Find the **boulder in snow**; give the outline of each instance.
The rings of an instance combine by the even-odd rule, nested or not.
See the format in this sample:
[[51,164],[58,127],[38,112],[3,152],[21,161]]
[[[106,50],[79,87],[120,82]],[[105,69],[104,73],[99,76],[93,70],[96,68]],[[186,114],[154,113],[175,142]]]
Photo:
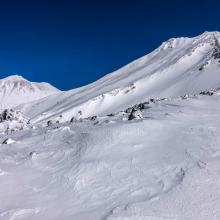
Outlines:
[[15,142],[16,141],[10,138],[6,138],[2,143],[3,144],[11,144]]

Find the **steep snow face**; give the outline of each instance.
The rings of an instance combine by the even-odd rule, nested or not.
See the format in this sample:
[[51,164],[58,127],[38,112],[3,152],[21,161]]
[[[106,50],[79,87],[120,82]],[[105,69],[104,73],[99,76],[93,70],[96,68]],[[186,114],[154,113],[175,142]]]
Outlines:
[[80,117],[86,117],[94,115],[103,115],[114,112],[127,107],[138,102],[140,102],[148,97],[175,97],[179,95],[198,93],[203,90],[215,88],[220,86],[220,32],[206,32],[203,34],[193,38],[174,38],[165,42],[157,49],[151,53],[139,59],[87,86],[62,93],[57,94],[43,100],[38,101],[29,105],[20,106],[20,109],[36,121],[55,118],[62,114],[62,120],[66,121],[73,117],[77,117],[80,111]]
[[0,109],[2,109],[14,107],[20,104],[26,103],[32,101],[51,95],[59,92],[59,90],[47,83],[41,83],[31,82],[25,79],[21,76],[15,75],[13,75],[0,80]]

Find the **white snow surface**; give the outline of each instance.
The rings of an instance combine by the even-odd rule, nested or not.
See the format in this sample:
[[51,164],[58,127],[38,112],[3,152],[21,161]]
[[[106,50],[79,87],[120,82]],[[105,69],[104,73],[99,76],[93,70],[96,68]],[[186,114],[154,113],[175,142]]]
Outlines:
[[96,82],[82,88],[56,94],[18,107],[26,116],[20,115],[16,110],[10,119],[6,121],[9,126],[13,123],[24,125],[15,130],[8,129],[0,133],[0,143],[10,139],[9,144],[0,144],[0,216],[0,220],[157,220],[220,220],[220,122],[220,68],[218,63],[219,59],[216,47],[220,34],[216,32],[207,32],[195,38],[179,38],[169,40],[152,53],[103,78]]
[[18,75],[13,75],[0,80],[0,108],[1,110],[7,108],[15,107],[15,106],[39,99],[40,99],[53,94],[58,93],[59,90],[47,83],[41,83],[31,82]]
[[150,108],[144,109],[142,113],[143,118],[126,121],[127,116],[122,114],[115,116],[104,116],[96,119],[99,123],[87,120],[80,122],[55,124],[48,127],[37,126],[33,129],[27,129],[0,136],[1,140],[7,136],[15,141],[9,145],[1,144],[0,149],[0,220],[14,219],[51,220],[137,220],[177,220],[196,219],[203,220],[220,218],[220,170],[220,119],[219,115],[220,103],[220,95],[200,96],[183,100],[177,99],[148,104]]

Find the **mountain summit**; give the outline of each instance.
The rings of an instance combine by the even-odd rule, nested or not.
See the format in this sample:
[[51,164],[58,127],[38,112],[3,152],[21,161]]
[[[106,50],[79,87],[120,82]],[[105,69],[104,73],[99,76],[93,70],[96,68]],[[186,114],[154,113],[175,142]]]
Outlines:
[[22,104],[42,98],[58,92],[60,91],[48,83],[44,83],[31,82],[27,80],[21,76],[17,75],[13,75],[7,77],[0,80],[0,101],[1,105],[0,107],[1,109],[14,107],[18,105]]

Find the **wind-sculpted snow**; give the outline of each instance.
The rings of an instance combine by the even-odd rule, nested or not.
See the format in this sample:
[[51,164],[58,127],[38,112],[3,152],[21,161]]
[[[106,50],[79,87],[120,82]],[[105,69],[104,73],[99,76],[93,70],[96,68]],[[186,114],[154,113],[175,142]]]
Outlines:
[[[184,96],[174,99],[152,99],[120,112],[104,116],[63,123],[53,123],[49,125],[37,125],[28,129],[16,131],[0,137],[2,141],[7,137],[15,141],[8,145],[3,143],[0,147],[0,198],[0,215],[2,220],[15,219],[30,219],[95,220],[112,220],[181,219],[220,219],[220,206],[218,200],[220,195],[219,184],[220,173],[218,172],[220,151],[219,127],[220,121],[219,113],[220,101],[218,89],[212,95],[204,94],[188,97]],[[140,111],[142,116],[128,121],[128,115],[135,110]]]

